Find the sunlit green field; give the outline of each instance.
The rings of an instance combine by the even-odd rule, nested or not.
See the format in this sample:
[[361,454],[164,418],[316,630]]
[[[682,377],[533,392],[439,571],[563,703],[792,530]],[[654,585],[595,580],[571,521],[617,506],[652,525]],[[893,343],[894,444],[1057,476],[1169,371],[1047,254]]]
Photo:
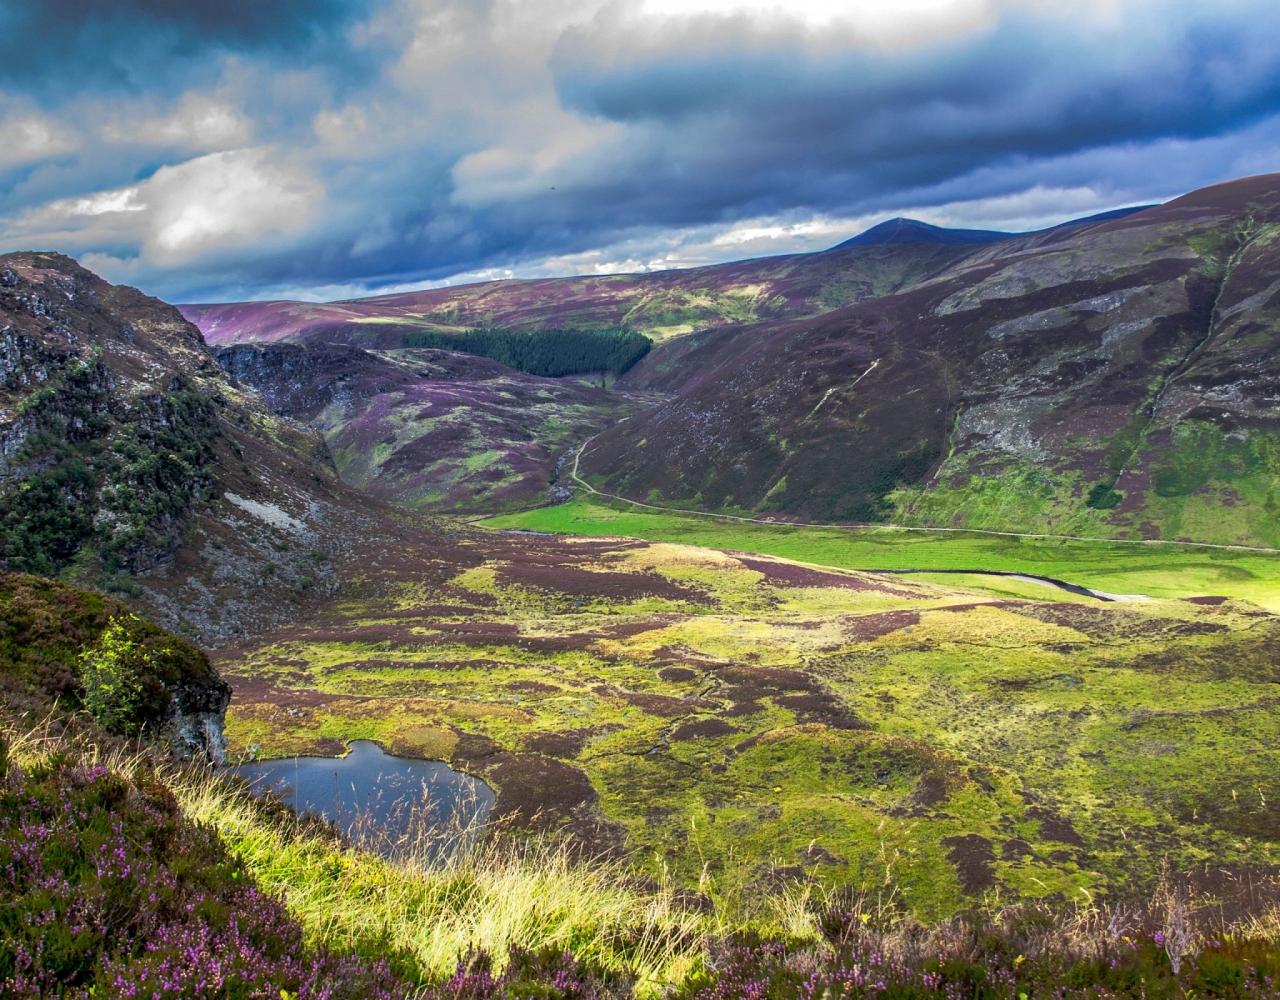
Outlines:
[[[351,586],[323,615],[221,653],[218,664],[236,691],[226,729],[232,754],[338,753],[351,738],[376,739],[394,753],[447,760],[495,787],[501,817],[570,829],[594,850],[619,850],[644,873],[689,887],[738,882],[750,894],[794,876],[861,891],[890,886],[905,909],[933,920],[978,897],[1083,899],[1144,893],[1167,864],[1184,873],[1210,863],[1246,875],[1280,863],[1280,719],[1275,702],[1280,620],[1247,599],[1187,602],[1178,596],[1223,592],[1223,579],[1266,599],[1264,558],[1118,550],[1129,573],[1107,572],[1105,550],[1057,546],[883,533],[700,524],[692,519],[631,517],[578,505],[507,521],[581,514],[576,530],[635,534],[664,528],[703,545],[471,531],[462,540],[471,556],[432,582],[416,563]],[[1111,604],[1026,580],[961,573],[901,577],[816,568],[740,551],[769,545],[805,561],[942,569],[1000,567],[1086,581],[1109,589],[1173,595]]]
[[[1280,613],[1280,554],[1208,547],[1022,539],[979,534],[939,533],[883,528],[800,527],[751,523],[615,507],[591,499],[578,499],[566,504],[492,518],[482,522],[485,526],[582,535],[616,535],[768,554],[812,564],[862,570],[973,570],[1030,573],[1053,577],[1113,594],[1142,594],[1162,598],[1217,595],[1247,600]],[[987,579],[988,588],[1031,596],[1017,581],[997,582]]]

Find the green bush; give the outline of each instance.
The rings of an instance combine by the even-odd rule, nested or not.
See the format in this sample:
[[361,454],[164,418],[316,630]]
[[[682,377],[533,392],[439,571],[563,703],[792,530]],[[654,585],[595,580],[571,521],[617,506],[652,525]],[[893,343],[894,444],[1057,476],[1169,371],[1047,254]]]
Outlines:
[[15,569],[51,575],[69,562],[92,534],[93,524],[87,501],[94,492],[94,476],[79,458],[70,458],[52,467],[10,484],[0,494],[0,560]]
[[144,676],[153,668],[152,655],[143,645],[133,639],[124,622],[116,618],[110,621],[96,644],[85,649],[80,656],[80,663],[83,706],[100,726],[119,735],[134,735],[141,730],[144,699]]
[[1108,510],[1116,508],[1124,500],[1124,495],[1116,490],[1111,483],[1102,482],[1095,485],[1090,491],[1085,502],[1089,508],[1101,510]]

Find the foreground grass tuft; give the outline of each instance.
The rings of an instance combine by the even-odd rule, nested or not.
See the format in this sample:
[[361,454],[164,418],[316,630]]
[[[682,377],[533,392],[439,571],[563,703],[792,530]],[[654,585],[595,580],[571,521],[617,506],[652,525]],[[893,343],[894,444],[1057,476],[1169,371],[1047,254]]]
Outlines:
[[427,844],[416,858],[392,862],[339,845],[327,836],[307,832],[302,825],[269,819],[247,794],[225,781],[175,773],[170,783],[186,815],[215,829],[262,890],[281,897],[311,935],[341,949],[385,949],[412,977],[425,981],[447,979],[468,956],[487,955],[500,970],[512,951],[539,954],[554,950],[570,952],[578,963],[634,983],[638,995],[652,994],[691,975],[698,965],[704,935],[712,929],[707,917],[682,905],[674,892],[635,880],[619,862],[576,860],[565,845],[551,842],[481,844],[444,862],[428,861]]

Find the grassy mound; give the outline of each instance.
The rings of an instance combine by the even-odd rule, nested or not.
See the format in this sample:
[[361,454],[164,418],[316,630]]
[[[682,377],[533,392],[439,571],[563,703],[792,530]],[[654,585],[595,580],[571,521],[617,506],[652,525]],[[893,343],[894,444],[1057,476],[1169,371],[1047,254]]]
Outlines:
[[116,600],[43,578],[0,571],[0,695],[10,708],[40,712],[56,707],[63,711],[87,710],[116,735],[162,734],[177,712],[216,711],[226,703],[227,688],[201,649],[137,616]]

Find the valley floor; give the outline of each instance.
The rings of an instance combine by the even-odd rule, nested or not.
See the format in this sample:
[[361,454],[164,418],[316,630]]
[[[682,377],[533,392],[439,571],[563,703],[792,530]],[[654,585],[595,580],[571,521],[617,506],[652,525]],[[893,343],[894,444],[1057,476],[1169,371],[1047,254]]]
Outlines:
[[[1280,614],[1280,552],[1188,543],[1149,543],[1007,535],[921,528],[805,526],[685,513],[641,510],[629,503],[610,504],[599,498],[579,498],[568,503],[493,517],[481,522],[488,527],[576,535],[617,536],[762,553],[803,562],[846,569],[920,572],[980,570],[1048,576],[1116,595],[1139,594],[1167,598],[1218,596],[1243,599]],[[981,585],[1003,593],[1008,585],[986,578]]]
[[[221,652],[218,664],[236,690],[228,720],[232,751],[239,754],[337,753],[351,738],[377,739],[394,752],[447,760],[498,788],[497,817],[518,826],[567,828],[578,844],[703,891],[748,893],[809,877],[829,886],[894,887],[898,905],[933,920],[981,899],[1090,899],[1146,892],[1167,865],[1234,906],[1262,905],[1255,888],[1280,871],[1280,674],[1280,625],[1274,557],[1217,550],[1162,550],[748,525],[625,512],[579,501],[490,522],[500,526],[655,538],[552,537],[513,531],[462,535],[452,562],[413,552],[387,553],[316,619]],[[1113,604],[1012,578],[957,574],[892,576],[864,571],[997,569],[1050,576],[1148,600]]]

